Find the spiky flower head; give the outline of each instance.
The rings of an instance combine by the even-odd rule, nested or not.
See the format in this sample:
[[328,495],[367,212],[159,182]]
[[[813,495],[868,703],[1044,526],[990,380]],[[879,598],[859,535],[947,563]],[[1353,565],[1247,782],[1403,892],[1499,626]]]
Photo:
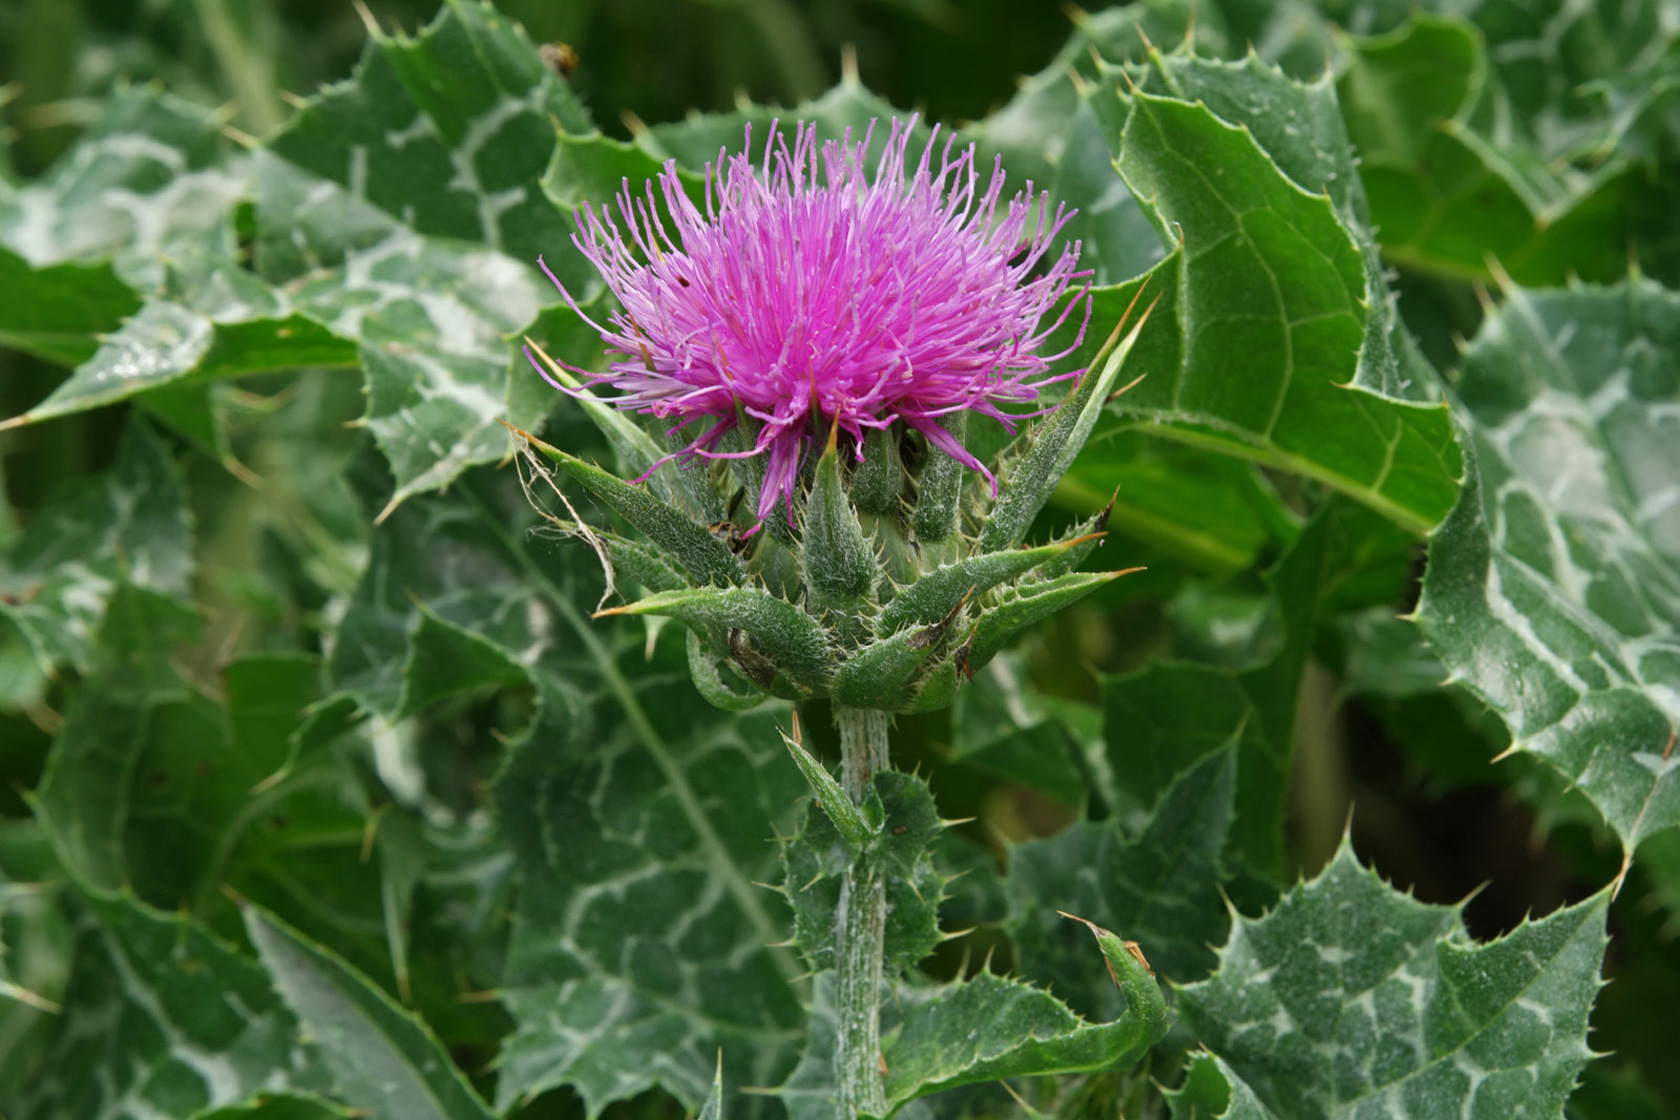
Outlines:
[[651,181],[637,198],[626,181],[616,211],[583,206],[573,243],[598,270],[620,305],[603,324],[590,320],[608,346],[609,368],[585,384],[615,388],[618,407],[654,415],[690,440],[678,454],[708,458],[762,457],[764,468],[755,515],[762,521],[782,499],[791,518],[803,462],[836,427],[861,459],[865,433],[901,421],[951,458],[990,477],[988,470],[940,421],[966,410],[995,417],[1013,430],[1011,407],[1031,403],[1044,383],[1081,372],[1052,373],[1042,345],[1080,302],[1063,298],[1078,279],[1079,243],[1066,244],[1050,259],[1057,235],[1072,214],[1024,191],[1005,201],[1003,168],[998,160],[982,193],[975,154],[935,128],[916,159],[911,150],[915,117],[894,122],[871,176],[865,165],[873,130],[819,143],[815,127],[801,122],[790,139],[772,123],[760,163],[752,161],[750,125],[744,150],[707,167],[704,211],[693,204],[670,161],[657,180],[668,228]]
[[[583,209],[574,244],[601,271],[620,308],[595,327],[611,351],[607,371],[596,375],[562,365],[528,339],[534,365],[557,387],[578,399],[637,485],[514,428],[531,470],[554,483],[539,456],[616,513],[619,523],[587,525],[565,497],[548,521],[590,543],[604,564],[610,598],[616,570],[646,594],[599,613],[671,616],[685,623],[692,678],[709,701],[735,711],[770,697],[827,698],[839,708],[899,712],[934,710],[951,702],[963,681],[1021,632],[1122,573],[1078,571],[1105,533],[1104,510],[1043,545],[1023,548],[1037,516],[1101,416],[1148,309],[1122,339],[1126,314],[1084,369],[1053,371],[1043,343],[1087,303],[1075,293],[1078,246],[1054,247],[1069,214],[1026,191],[1005,201],[1001,167],[982,188],[974,154],[934,135],[912,155],[913,121],[893,124],[870,170],[871,133],[821,144],[809,126],[768,136],[760,162],[725,153],[707,176],[703,209],[690,200],[672,165],[638,197],[626,186],[614,213]],[[1009,426],[1026,415],[1042,416],[983,463],[960,443],[967,412],[990,414]],[[592,391],[606,386],[620,409],[650,414],[669,437],[666,447]],[[732,460],[727,469],[659,472],[673,454]],[[1030,405],[1046,382],[1079,377],[1051,411]],[[736,524],[736,500],[757,493],[757,526]],[[783,501],[789,516],[767,517]]]

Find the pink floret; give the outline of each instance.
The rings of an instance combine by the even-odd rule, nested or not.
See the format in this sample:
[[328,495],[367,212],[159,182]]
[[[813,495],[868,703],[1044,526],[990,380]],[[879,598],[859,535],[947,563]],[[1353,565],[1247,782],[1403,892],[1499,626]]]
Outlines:
[[[1047,267],[1041,265],[1072,212],[1033,199],[1031,184],[999,209],[1005,178],[999,159],[982,195],[972,146],[952,154],[953,139],[935,130],[913,168],[906,159],[915,120],[895,122],[872,176],[863,168],[871,133],[818,143],[814,126],[799,123],[791,144],[773,123],[761,165],[743,151],[708,167],[705,211],[692,204],[671,161],[657,180],[675,232],[665,229],[650,181],[638,199],[626,181],[614,215],[584,205],[572,243],[597,268],[620,305],[605,325],[589,320],[607,344],[609,369],[587,383],[615,387],[617,406],[671,420],[673,428],[711,421],[679,454],[713,458],[764,456],[765,472],[756,514],[764,519],[780,497],[791,509],[804,457],[837,424],[861,454],[864,433],[902,420],[947,454],[990,477],[985,467],[940,425],[941,418],[960,409],[995,417],[1011,428],[1017,418],[1001,406],[1031,403],[1043,385],[1081,372],[1052,375],[1040,347],[1081,301],[1070,299],[1048,324],[1045,318],[1077,280],[1078,242],[1067,244]],[[751,451],[724,451],[722,441],[743,414],[760,422]]]

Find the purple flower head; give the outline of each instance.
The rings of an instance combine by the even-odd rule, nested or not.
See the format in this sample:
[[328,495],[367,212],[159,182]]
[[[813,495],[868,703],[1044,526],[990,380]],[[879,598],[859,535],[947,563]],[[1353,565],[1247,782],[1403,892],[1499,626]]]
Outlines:
[[[790,511],[806,451],[825,442],[831,426],[850,436],[860,460],[864,433],[902,421],[956,460],[991,477],[985,466],[940,424],[942,416],[964,409],[995,417],[1012,429],[1016,418],[1001,406],[1032,402],[1043,385],[1078,373],[1052,374],[1040,347],[1080,301],[1070,299],[1047,326],[1043,321],[1077,279],[1078,243],[1067,244],[1047,267],[1042,264],[1071,213],[1025,191],[1000,206],[1005,179],[999,160],[982,195],[972,146],[952,155],[953,136],[939,144],[937,127],[914,164],[907,153],[916,118],[894,123],[872,177],[864,169],[871,133],[818,143],[815,127],[801,122],[791,141],[772,124],[761,165],[743,151],[708,166],[704,212],[689,199],[670,161],[658,179],[674,232],[662,221],[651,181],[638,199],[625,181],[617,215],[583,206],[572,242],[600,273],[621,305],[605,326],[590,320],[608,346],[609,370],[586,381],[618,389],[617,406],[673,420],[672,432],[698,421],[708,424],[678,455],[718,458],[764,457],[764,475],[756,514],[762,521],[781,497]],[[725,450],[724,438],[745,417],[758,422],[750,450]]]

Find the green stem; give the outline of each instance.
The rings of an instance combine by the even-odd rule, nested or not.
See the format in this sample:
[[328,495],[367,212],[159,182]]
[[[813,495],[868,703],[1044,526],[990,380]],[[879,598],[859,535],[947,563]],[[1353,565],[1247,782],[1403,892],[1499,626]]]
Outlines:
[[[835,1063],[838,1120],[851,1120],[862,1112],[881,1117],[887,1110],[881,1067],[879,1032],[879,1003],[882,983],[886,913],[885,883],[870,862],[854,858],[843,882],[836,914],[837,1034]],[[889,767],[888,718],[884,712],[838,709],[836,715],[841,744],[843,788],[856,804],[862,804],[874,774]]]

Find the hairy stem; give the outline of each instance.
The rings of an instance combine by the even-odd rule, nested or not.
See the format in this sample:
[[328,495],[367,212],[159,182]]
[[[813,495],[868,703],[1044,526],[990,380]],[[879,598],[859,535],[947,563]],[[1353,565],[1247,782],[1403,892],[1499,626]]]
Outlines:
[[[871,864],[856,859],[846,873],[836,913],[837,1033],[835,1068],[837,1087],[837,1117],[850,1120],[862,1112],[878,1116],[886,1111],[879,1042],[879,1000],[882,983],[886,908],[885,884]],[[888,768],[888,717],[884,712],[841,709],[836,714],[841,743],[843,788],[856,804],[862,802],[875,772]]]

